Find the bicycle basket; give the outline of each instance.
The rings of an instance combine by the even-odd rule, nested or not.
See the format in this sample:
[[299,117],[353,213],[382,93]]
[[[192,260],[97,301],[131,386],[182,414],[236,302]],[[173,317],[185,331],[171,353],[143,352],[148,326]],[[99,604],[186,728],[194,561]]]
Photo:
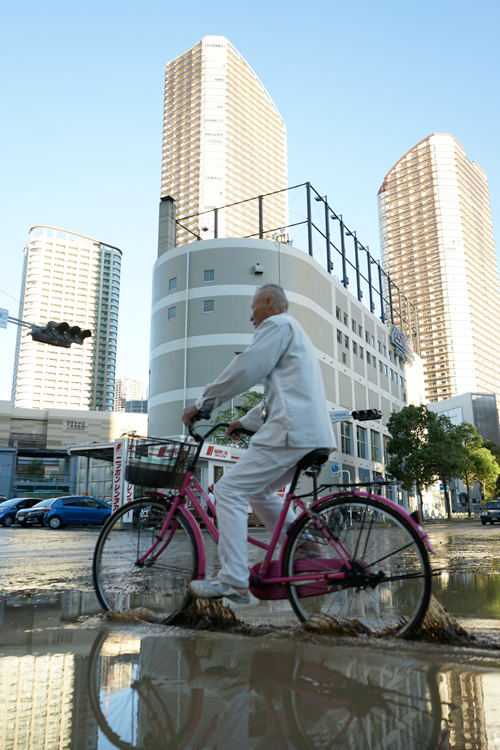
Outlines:
[[167,439],[151,438],[130,439],[125,471],[125,478],[129,483],[151,488],[177,489],[181,487],[187,470],[197,450],[196,444]]

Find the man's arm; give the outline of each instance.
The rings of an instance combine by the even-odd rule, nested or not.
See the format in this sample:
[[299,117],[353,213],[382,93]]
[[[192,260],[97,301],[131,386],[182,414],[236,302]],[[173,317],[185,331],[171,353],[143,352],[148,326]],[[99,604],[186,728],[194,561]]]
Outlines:
[[291,335],[291,331],[289,325],[277,325],[271,316],[260,325],[250,346],[242,353],[236,356],[214,383],[207,385],[204,390],[203,394],[194,404],[197,410],[202,409],[210,412],[223,403],[246,391],[264,379],[274,368],[289,344]]

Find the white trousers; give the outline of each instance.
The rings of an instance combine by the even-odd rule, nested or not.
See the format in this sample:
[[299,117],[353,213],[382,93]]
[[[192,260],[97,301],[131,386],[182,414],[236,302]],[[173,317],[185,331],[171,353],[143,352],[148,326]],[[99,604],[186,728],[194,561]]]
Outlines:
[[[247,550],[248,520],[247,505],[249,504],[271,533],[283,508],[283,502],[275,492],[291,481],[298,461],[315,448],[285,448],[251,445],[233,467],[215,484],[214,491],[216,502],[218,527],[220,536],[218,549],[221,566],[218,576],[221,581],[234,587],[247,588],[249,581],[248,557]],[[289,508],[280,539],[282,543],[287,528],[296,518],[295,513]]]

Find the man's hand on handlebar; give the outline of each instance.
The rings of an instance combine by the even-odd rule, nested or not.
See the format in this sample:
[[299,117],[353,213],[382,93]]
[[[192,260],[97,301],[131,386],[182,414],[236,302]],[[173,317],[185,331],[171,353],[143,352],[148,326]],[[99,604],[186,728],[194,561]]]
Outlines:
[[193,421],[198,413],[198,408],[194,405],[190,405],[185,408],[183,412],[182,420],[185,426],[189,427],[193,425]]
[[240,430],[244,429],[240,421],[236,420],[230,423],[226,429],[226,435],[230,438],[234,440],[241,440],[241,435]]

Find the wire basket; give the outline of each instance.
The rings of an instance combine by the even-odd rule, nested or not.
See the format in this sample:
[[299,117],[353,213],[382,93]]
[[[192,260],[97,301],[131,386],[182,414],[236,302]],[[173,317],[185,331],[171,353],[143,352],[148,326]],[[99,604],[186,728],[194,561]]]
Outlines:
[[174,440],[154,438],[140,438],[130,440],[125,470],[125,480],[132,484],[152,488],[176,489],[180,488],[197,449],[197,445]]

